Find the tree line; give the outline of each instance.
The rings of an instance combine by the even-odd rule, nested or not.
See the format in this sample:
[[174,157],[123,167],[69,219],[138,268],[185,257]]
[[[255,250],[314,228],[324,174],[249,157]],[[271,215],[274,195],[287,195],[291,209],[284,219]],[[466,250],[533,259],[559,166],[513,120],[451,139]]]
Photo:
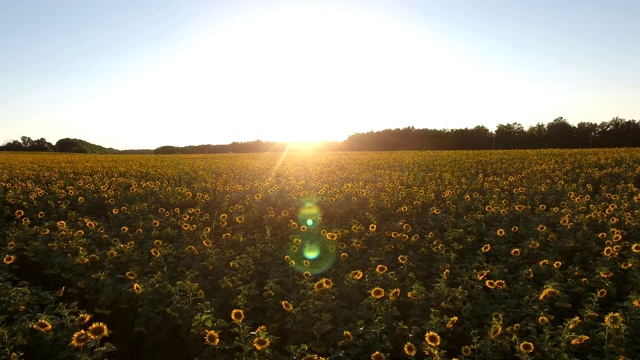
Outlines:
[[22,151],[45,152],[87,153],[118,153],[117,149],[103,147],[98,145],[92,144],[86,141],[78,139],[64,138],[59,140],[54,144],[50,143],[44,138],[42,138],[35,140],[27,136],[22,136],[20,140],[13,140],[6,143],[0,147],[0,151]]
[[[538,123],[525,129],[520,123],[499,124],[493,132],[484,126],[460,129],[417,129],[413,127],[390,129],[350,135],[344,142],[326,142],[315,148],[327,151],[386,151],[409,150],[478,150],[503,149],[577,148],[640,147],[640,122],[616,117],[609,121],[599,123],[581,122],[574,126],[561,116],[546,124]],[[0,146],[0,151],[50,151],[84,153],[140,153],[173,154],[240,153],[300,151],[306,148],[292,144],[261,141],[243,142],[235,142],[224,145],[163,146],[152,150],[121,151],[92,144],[82,140],[66,138],[52,144],[43,138],[34,140],[24,135],[20,141],[14,140]]]
[[354,151],[399,150],[477,150],[500,149],[582,148],[640,147],[640,122],[633,120],[627,120],[616,117],[609,121],[598,124],[589,122],[581,122],[574,126],[561,116],[546,124],[541,123],[531,126],[527,129],[517,122],[498,125],[495,131],[491,132],[485,126],[478,126],[470,128],[447,130],[417,129],[411,127],[356,134],[349,136],[343,143],[344,149]]
[[[484,126],[460,129],[419,129],[409,127],[359,133],[351,135],[343,142],[325,143],[319,149],[334,151],[387,151],[410,150],[470,150],[515,149],[572,148],[640,147],[640,121],[628,120],[616,117],[609,121],[598,124],[589,122],[581,122],[574,126],[561,116],[546,124],[539,123],[526,129],[517,122],[498,125],[493,132]],[[188,154],[243,152],[280,152],[287,149],[287,144],[258,141],[240,143],[236,142],[226,145],[206,145],[179,147],[166,146],[155,149],[155,154],[173,154],[177,153]]]

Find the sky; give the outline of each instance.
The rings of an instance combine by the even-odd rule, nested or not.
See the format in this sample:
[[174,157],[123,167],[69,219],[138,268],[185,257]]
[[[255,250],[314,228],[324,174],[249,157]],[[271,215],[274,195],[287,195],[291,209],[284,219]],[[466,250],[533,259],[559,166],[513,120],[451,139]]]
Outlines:
[[294,1],[242,0],[126,0],[0,0],[0,142],[4,143],[24,136],[53,142],[70,136],[115,149],[152,149],[165,145],[227,144],[236,141],[342,141],[351,134],[405,127],[440,129],[471,128],[481,124],[493,131],[497,125],[517,122],[526,127],[562,116],[574,125],[582,121],[598,123],[617,117],[640,120],[640,0],[387,0]]

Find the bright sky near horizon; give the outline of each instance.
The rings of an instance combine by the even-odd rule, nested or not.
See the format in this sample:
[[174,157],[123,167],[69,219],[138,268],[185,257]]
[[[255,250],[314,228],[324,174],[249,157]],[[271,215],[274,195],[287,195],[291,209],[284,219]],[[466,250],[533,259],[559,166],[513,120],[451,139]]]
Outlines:
[[67,137],[82,139],[98,145],[120,149],[151,149],[164,145],[226,144],[235,141],[290,141],[345,140],[349,134],[410,126],[435,129],[485,126],[494,131],[496,124],[518,122],[526,127],[562,116],[574,124],[583,121],[599,123],[617,117],[640,120],[640,0],[512,0],[284,1],[185,1],[171,0],[57,1],[0,0],[0,143],[27,136],[55,141]]

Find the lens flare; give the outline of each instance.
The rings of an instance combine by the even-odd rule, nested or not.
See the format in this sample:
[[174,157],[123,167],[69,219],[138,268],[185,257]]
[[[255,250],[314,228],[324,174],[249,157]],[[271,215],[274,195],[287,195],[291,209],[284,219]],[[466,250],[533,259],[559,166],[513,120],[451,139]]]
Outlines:
[[306,230],[293,235],[291,244],[289,244],[285,258],[289,260],[289,264],[301,273],[307,272],[314,275],[324,272],[333,265],[337,257],[335,245],[331,242],[319,231],[318,226],[322,219],[322,213],[315,198],[309,197],[301,200],[301,206],[298,213],[298,219],[300,224],[306,224]]
[[287,255],[289,259],[294,261],[294,268],[298,271],[302,273],[306,271],[314,275],[319,274],[329,269],[335,262],[337,255],[335,246],[319,233],[313,232],[305,232],[299,234],[299,238],[295,238],[301,241],[300,249],[291,244],[288,248]]
[[306,243],[303,252],[304,257],[310,260],[313,260],[319,257],[321,253],[320,248],[317,244],[313,243]]
[[306,198],[302,200],[302,206],[299,211],[298,215],[299,223],[304,224],[309,228],[315,227],[321,222],[322,214],[320,209],[317,205],[317,200],[314,198]]

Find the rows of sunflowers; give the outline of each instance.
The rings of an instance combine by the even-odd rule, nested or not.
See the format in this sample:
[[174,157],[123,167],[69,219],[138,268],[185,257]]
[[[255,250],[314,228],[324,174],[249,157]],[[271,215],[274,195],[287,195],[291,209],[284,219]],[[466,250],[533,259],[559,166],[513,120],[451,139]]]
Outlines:
[[403,358],[472,359],[625,359],[640,358],[640,189],[640,157],[636,149],[452,152],[315,153],[188,155],[89,155],[1,153],[0,159],[0,359],[250,359],[399,359]]

